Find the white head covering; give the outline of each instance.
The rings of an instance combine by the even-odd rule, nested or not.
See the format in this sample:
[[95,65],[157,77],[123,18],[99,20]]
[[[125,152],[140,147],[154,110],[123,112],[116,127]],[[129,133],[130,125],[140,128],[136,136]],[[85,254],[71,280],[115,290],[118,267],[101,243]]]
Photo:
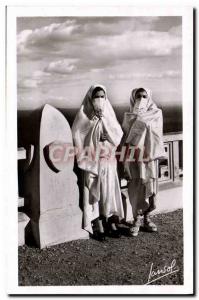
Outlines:
[[136,93],[138,89],[134,89],[131,94],[130,99],[130,112],[126,112],[124,115],[123,123],[122,127],[126,135],[125,136],[124,143],[128,143],[136,146],[141,149],[144,147],[150,161],[164,156],[163,133],[163,122],[162,111],[156,105],[152,100],[152,92],[148,89],[144,89],[148,96],[148,98],[145,104],[145,111],[137,117],[136,113],[134,112],[136,105]]
[[[113,109],[108,99],[105,87],[101,85],[94,85],[90,87],[87,93],[77,114],[72,127],[72,132],[75,145],[79,150],[81,150],[88,146],[95,148],[99,142],[100,132],[101,127],[107,133],[109,142],[116,147],[118,146],[122,138],[123,132],[119,123],[118,122]],[[94,114],[94,110],[92,104],[92,94],[95,88],[100,87],[105,93],[105,104],[103,112],[103,115],[101,119],[97,118]]]
[[[80,108],[79,113],[82,112],[91,120],[93,116],[93,112],[92,97],[93,92],[96,88],[100,88],[104,91],[106,103],[105,108],[103,113],[104,117],[108,118],[112,118],[117,121],[115,114],[111,105],[107,97],[107,93],[106,88],[102,85],[96,84],[98,85],[92,85],[89,89],[85,96]],[[75,123],[76,122],[74,122],[73,127]]]
[[[131,120],[135,118],[135,115],[137,115],[136,100],[136,93],[140,88],[135,88],[137,89],[133,89],[130,96],[130,105],[129,112],[125,112],[124,115],[123,124],[122,122],[122,127],[125,133],[127,133],[132,124]],[[145,90],[148,96],[146,103],[146,108],[144,112],[147,113],[149,110],[149,112],[153,110],[155,111],[159,110],[155,103],[152,100],[152,93],[150,89],[142,88],[143,89]]]
[[[157,108],[156,104],[152,101],[152,91],[149,89],[143,88],[146,92],[148,97],[147,100],[146,107],[146,111],[150,109]],[[131,93],[130,100],[130,112],[132,112],[133,113],[136,101],[136,92],[140,89],[142,88],[136,88],[137,89],[133,89]]]

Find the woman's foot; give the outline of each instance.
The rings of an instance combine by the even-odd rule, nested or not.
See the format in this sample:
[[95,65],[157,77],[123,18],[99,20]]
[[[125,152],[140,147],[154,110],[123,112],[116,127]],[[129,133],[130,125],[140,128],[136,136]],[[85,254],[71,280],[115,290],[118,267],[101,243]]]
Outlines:
[[148,212],[150,212],[156,209],[156,205],[157,199],[156,201],[156,197],[153,193],[153,195],[149,197],[149,207]]
[[116,238],[120,238],[121,236],[121,235],[115,223],[110,221],[109,219],[108,223],[109,227],[108,225],[108,235],[111,237]]
[[133,237],[139,236],[138,235],[140,229],[142,216],[141,218],[141,216],[137,216],[137,217],[134,221],[132,227],[130,227],[130,235]]
[[94,233],[94,238],[97,240],[102,242],[106,240],[105,233],[104,232],[100,232],[98,231]]
[[147,215],[145,215],[144,218],[144,226],[145,230],[147,230],[149,232],[157,232],[158,229],[157,228],[156,224],[152,222],[149,216]]
[[104,241],[106,240],[105,236],[104,229],[102,222],[102,219],[97,218],[95,221],[95,224],[97,229],[94,233],[93,237],[97,240],[100,241]]
[[109,231],[109,236],[113,238],[120,238],[121,236],[121,235],[118,229],[115,230],[111,229]]

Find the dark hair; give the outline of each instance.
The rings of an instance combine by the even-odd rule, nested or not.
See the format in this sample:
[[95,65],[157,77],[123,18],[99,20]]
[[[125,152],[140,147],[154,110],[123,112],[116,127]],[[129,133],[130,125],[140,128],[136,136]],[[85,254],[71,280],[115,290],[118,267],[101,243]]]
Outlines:
[[92,92],[92,97],[91,95],[92,99],[98,91],[103,91],[105,95],[105,92],[103,88],[98,86],[95,88],[94,89]]
[[147,91],[143,88],[138,88],[135,94],[135,98],[137,94],[137,93],[142,92],[146,92],[147,94]]

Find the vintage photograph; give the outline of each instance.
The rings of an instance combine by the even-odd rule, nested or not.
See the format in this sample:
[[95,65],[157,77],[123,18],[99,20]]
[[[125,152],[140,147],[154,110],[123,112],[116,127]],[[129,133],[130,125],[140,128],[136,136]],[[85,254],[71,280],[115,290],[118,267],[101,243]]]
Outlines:
[[[73,294],[76,286],[92,287],[93,294],[103,292],[104,287],[124,286],[128,292],[120,292],[134,294],[134,286],[142,286],[147,294],[147,288],[185,286],[184,266],[185,260],[184,204],[183,199],[184,174],[183,71],[183,14],[178,13],[133,14],[133,7],[130,14],[70,14],[56,15],[49,14],[21,15],[16,17],[16,38],[17,128],[17,178],[18,204],[16,208],[18,215],[18,263],[17,278],[19,287],[74,287]],[[100,289],[95,293],[95,286]]]

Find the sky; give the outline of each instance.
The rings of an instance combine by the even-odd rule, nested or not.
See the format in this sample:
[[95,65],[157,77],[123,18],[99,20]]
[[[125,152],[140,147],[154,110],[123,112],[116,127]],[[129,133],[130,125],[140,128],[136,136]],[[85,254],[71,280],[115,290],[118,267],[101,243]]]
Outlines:
[[170,105],[182,105],[182,17],[166,17],[23,17],[17,18],[17,53],[18,109],[35,109],[47,103],[62,108],[75,108],[79,107],[87,91],[92,84],[103,84],[107,89],[108,97],[113,106],[128,105],[132,89],[139,87],[144,87],[152,90],[154,102],[163,106]]

